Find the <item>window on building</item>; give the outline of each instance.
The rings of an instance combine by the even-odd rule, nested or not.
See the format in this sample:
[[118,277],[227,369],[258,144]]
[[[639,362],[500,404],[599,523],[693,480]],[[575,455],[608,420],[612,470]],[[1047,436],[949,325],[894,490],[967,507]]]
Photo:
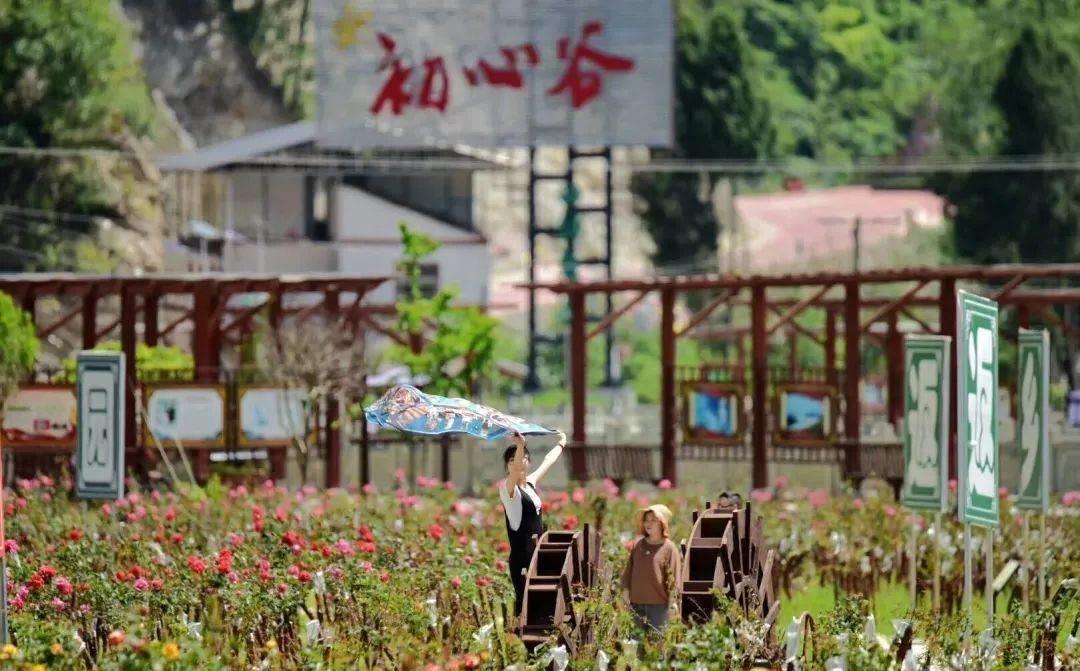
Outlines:
[[[438,291],[438,265],[434,263],[421,264],[420,273],[420,288],[422,297],[427,298],[433,297]],[[398,278],[397,289],[397,294],[399,299],[408,298],[410,289],[408,279],[403,276]]]

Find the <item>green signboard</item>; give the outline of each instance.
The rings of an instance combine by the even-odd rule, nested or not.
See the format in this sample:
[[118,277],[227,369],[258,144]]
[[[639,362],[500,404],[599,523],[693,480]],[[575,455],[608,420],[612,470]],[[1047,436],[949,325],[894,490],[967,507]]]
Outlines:
[[957,413],[958,477],[959,517],[964,522],[983,527],[997,527],[999,523],[998,387],[998,308],[996,302],[962,291],[958,291],[957,367],[958,383]]
[[947,503],[948,427],[949,372],[950,336],[908,335],[905,339],[905,378],[906,383],[904,425],[904,484],[902,494],[903,505],[914,510],[943,511]]
[[1049,350],[1049,335],[1046,330],[1032,331],[1021,329],[1019,336],[1018,361],[1019,377],[1017,388],[1019,393],[1018,432],[1018,443],[1021,461],[1017,504],[1020,509],[1046,511],[1049,506],[1050,456],[1048,428]]

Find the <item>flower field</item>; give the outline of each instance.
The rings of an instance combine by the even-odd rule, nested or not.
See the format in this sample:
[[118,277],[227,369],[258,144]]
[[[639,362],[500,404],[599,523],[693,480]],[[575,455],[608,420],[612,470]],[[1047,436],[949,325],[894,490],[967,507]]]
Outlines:
[[[890,501],[839,497],[782,486],[752,493],[755,508],[765,516],[768,545],[782,556],[777,576],[784,607],[773,649],[762,638],[760,625],[734,613],[699,627],[671,626],[662,641],[640,636],[632,629],[628,613],[616,605],[615,582],[630,543],[633,515],[646,498],[607,482],[567,492],[544,492],[547,527],[574,529],[588,522],[601,528],[606,563],[598,589],[574,607],[593,633],[571,660],[550,649],[531,660],[504,623],[514,595],[506,572],[506,531],[494,487],[485,497],[464,499],[450,484],[424,479],[391,492],[289,491],[269,483],[227,488],[215,482],[203,489],[137,492],[110,504],[76,501],[70,495],[70,482],[42,478],[20,482],[5,498],[11,645],[0,649],[0,669],[333,669],[529,669],[566,661],[572,669],[606,668],[741,669],[757,658],[772,658],[777,669],[786,655],[784,633],[810,587],[834,588],[841,598],[827,612],[811,612],[816,624],[803,668],[826,669],[826,661],[842,654],[849,670],[900,668],[864,631],[870,602],[882,587],[906,580],[904,549],[911,517]],[[914,613],[915,631],[940,669],[956,654],[962,625],[957,600],[962,568],[958,526],[951,522],[942,533],[943,598],[954,611],[931,622],[925,612]],[[1073,494],[1047,518],[1047,568],[1051,590],[1065,578],[1080,576],[1080,501]],[[1004,613],[979,669],[1023,669],[1042,616]],[[673,539],[686,536],[691,512],[704,496],[663,488],[649,498],[675,510]],[[1007,503],[995,549],[998,564],[1021,549],[1019,520]],[[928,595],[933,566],[928,534],[920,534],[919,590]],[[1058,659],[1077,665],[1076,650],[1062,652],[1071,642],[1063,631]]]

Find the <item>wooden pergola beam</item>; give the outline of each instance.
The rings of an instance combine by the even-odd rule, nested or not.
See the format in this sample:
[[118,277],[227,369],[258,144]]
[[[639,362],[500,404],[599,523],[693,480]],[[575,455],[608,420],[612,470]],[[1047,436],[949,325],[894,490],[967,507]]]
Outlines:
[[573,290],[593,292],[654,290],[668,288],[678,291],[702,289],[742,288],[760,285],[768,287],[793,287],[854,282],[865,285],[914,281],[962,280],[980,282],[1011,279],[1022,272],[1028,279],[1043,278],[1080,277],[1080,263],[1062,264],[1003,264],[983,266],[971,265],[939,267],[916,267],[862,271],[857,273],[839,273],[835,272],[776,275],[760,275],[742,276],[738,275],[681,277],[645,280],[604,280],[582,283],[563,282],[551,283],[535,282],[518,285],[522,288],[543,289],[563,293]]
[[914,313],[909,307],[905,306],[899,308],[899,313],[914,321],[928,333],[935,333],[938,331],[933,328],[925,321],[916,315]]
[[[792,319],[788,323],[793,330],[816,343],[824,347],[825,343],[825,339]],[[774,313],[782,316],[781,309],[771,305],[767,308]],[[770,335],[769,330],[766,328],[766,338]]]
[[1080,329],[1073,325],[1066,322],[1060,317],[1056,313],[1050,306],[1034,306],[1035,311],[1050,323],[1056,326],[1074,337],[1080,338]]
[[359,321],[369,326],[374,330],[379,333],[390,338],[400,345],[408,347],[410,344],[407,338],[398,333],[394,330],[387,327],[379,323],[374,319],[372,315],[360,312],[358,317]]
[[194,308],[186,311],[167,325],[166,327],[159,332],[159,337],[163,338],[173,331],[182,323],[193,318],[194,314]]
[[258,305],[244,309],[237,315],[233,319],[230,323],[222,327],[221,332],[224,335],[244,324],[248,322],[261,311],[268,306],[270,301],[267,299]]
[[806,308],[820,299],[833,288],[833,284],[827,284],[812,294],[800,300],[790,307],[787,311],[780,315],[780,318],[767,329],[766,336],[771,335],[784,325],[791,321]]
[[77,316],[81,314],[83,310],[81,303],[70,310],[48,326],[39,330],[38,337],[44,339],[51,335],[68,323]]
[[586,339],[587,341],[602,333],[612,326],[616,321],[627,313],[641,302],[649,293],[648,291],[641,291],[637,295],[624,305],[608,314],[592,329],[586,333]]
[[865,333],[869,330],[870,326],[891,313],[900,307],[902,307],[930,282],[930,280],[922,280],[917,283],[905,293],[880,308],[869,318],[861,324],[861,331]]
[[679,338],[687,334],[699,325],[718,309],[722,305],[729,302],[740,289],[729,289],[716,297],[709,303],[693,315],[685,326],[675,332],[675,337]]
[[122,317],[118,315],[114,320],[109,323],[103,328],[99,330],[95,333],[95,340],[99,341],[111,332],[118,326],[120,325]]
[[999,302],[1011,293],[1024,282],[1027,280],[1027,276],[1023,273],[1019,273],[991,296],[992,300]]

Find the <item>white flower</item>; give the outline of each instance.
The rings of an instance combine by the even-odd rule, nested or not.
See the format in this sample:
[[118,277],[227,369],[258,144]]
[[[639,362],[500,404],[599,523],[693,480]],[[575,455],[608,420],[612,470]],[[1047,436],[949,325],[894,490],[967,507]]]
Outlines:
[[308,643],[314,643],[319,639],[321,631],[320,621],[317,619],[308,621],[306,628]]
[[597,654],[597,667],[598,671],[607,671],[608,666],[610,661],[609,657],[604,650],[599,650]]
[[474,633],[473,637],[476,641],[490,650],[491,648],[491,644],[490,635],[494,627],[494,623],[489,623],[484,625]]

